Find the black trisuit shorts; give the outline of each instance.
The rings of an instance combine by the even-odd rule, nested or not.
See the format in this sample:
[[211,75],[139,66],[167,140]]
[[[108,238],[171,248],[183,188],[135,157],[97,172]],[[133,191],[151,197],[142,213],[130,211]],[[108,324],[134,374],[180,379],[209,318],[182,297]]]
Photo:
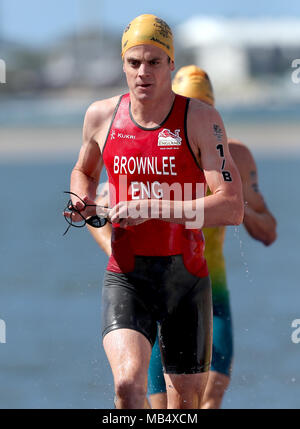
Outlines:
[[199,278],[189,272],[183,263],[182,254],[173,256],[135,256],[135,266],[133,271],[125,274],[108,271],[105,272],[102,294],[102,319],[103,337],[112,330],[124,328],[136,330],[144,335],[153,346],[158,331],[164,372],[171,374],[191,374],[209,371],[211,357],[212,323],[212,309],[211,286],[209,277]]

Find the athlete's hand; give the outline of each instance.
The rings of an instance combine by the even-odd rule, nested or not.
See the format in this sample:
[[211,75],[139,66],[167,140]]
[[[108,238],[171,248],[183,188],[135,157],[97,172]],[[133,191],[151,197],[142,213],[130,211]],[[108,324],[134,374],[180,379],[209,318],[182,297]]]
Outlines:
[[118,223],[122,227],[137,225],[149,220],[148,209],[149,205],[148,200],[137,200],[135,201],[121,201],[110,210],[108,216],[108,220],[112,223]]
[[72,207],[70,204],[69,209],[70,211],[64,210],[63,215],[66,217],[71,218],[74,223],[82,221],[82,217],[87,218],[96,214],[96,208],[97,210],[97,214],[100,215],[100,213],[98,213],[98,207],[96,207],[96,205],[95,201],[91,199],[87,196],[83,196],[82,201],[83,199],[84,203],[74,196],[72,196],[72,201],[73,207],[75,207],[77,211],[71,211]]

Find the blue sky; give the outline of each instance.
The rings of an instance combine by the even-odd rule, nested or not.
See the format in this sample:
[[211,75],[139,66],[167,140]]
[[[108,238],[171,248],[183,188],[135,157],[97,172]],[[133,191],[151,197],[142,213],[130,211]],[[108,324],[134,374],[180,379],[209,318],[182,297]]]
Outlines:
[[170,25],[174,25],[194,15],[200,14],[234,16],[300,16],[300,0],[287,1],[279,0],[263,0],[259,2],[243,2],[239,0],[214,0],[210,1],[192,0],[153,0],[149,2],[150,6],[145,7],[145,2],[138,0],[46,0],[28,0],[24,1],[16,0],[0,0],[0,35],[14,40],[36,45],[40,45],[51,42],[65,33],[76,30],[87,24],[93,23],[100,26],[108,27],[120,34],[129,21],[141,13],[154,13],[165,19]]

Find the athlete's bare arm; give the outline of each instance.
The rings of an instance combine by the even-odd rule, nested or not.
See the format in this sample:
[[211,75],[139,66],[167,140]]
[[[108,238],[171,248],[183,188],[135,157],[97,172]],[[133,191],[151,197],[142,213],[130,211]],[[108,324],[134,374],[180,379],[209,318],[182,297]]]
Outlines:
[[243,205],[242,186],[240,176],[236,166],[229,152],[226,134],[222,119],[218,113],[214,108],[196,100],[191,100],[187,124],[188,128],[188,137],[193,151],[204,172],[207,184],[212,194],[204,198],[204,227],[211,227],[219,225],[236,225],[241,223],[243,218]]
[[[71,173],[71,179],[70,190],[79,196],[89,204],[95,204],[96,192],[103,163],[101,152],[103,148],[110,123],[115,107],[118,101],[119,97],[114,97],[109,99],[95,102],[88,109],[85,116],[83,131],[83,143],[76,164]],[[72,197],[73,204],[81,211],[84,205],[75,197]],[[95,209],[87,208],[82,213],[85,217],[95,213]],[[72,215],[74,222],[81,220],[78,214],[73,213]],[[102,212],[106,214],[105,210]],[[68,213],[63,214],[68,215]]]
[[262,194],[261,193],[258,186],[258,179],[256,163],[249,149],[239,141],[235,140],[229,140],[229,150],[239,170],[242,181],[245,205],[244,212],[244,224],[249,234],[255,239],[260,241],[266,245],[266,246],[272,244],[276,239],[276,221],[274,217],[267,207]]

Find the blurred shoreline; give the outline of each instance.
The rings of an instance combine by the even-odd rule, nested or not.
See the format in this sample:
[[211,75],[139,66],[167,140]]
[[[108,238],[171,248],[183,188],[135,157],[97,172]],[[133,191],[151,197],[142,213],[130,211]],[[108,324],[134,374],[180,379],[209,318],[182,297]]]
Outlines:
[[[11,162],[60,162],[76,160],[81,144],[81,137],[82,133],[81,126],[63,126],[59,125],[50,127],[5,127],[0,128],[0,163]],[[289,157],[300,156],[300,144],[299,140],[300,130],[300,123],[242,123],[225,123],[228,138],[238,139],[247,145],[255,154],[267,157]]]

